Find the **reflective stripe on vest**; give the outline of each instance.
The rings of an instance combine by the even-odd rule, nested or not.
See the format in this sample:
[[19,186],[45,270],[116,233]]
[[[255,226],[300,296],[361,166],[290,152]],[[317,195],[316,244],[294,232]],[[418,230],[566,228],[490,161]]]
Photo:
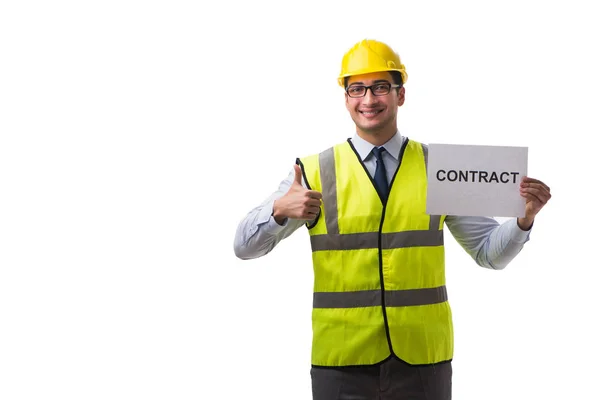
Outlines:
[[[381,306],[382,302],[381,297],[381,290],[365,290],[367,291],[343,292],[315,292],[313,300],[313,308],[339,308],[370,307]],[[447,294],[445,285],[435,288],[413,289],[390,291],[386,291],[385,296],[385,302],[386,306],[393,307],[412,306],[433,304],[447,301]]]
[[[330,250],[349,250],[375,248],[379,248],[379,240],[380,234],[377,232],[370,232],[366,233],[358,233],[341,235],[339,234],[310,236],[311,244],[313,251]],[[388,233],[381,234],[381,245],[383,249],[387,249],[422,246],[438,246],[443,245],[443,231],[434,230],[436,231],[419,231]],[[326,202],[325,195],[322,200]]]
[[[349,142],[338,145],[317,155],[305,158],[300,161],[310,188],[322,192],[323,198],[320,217],[309,229],[315,274],[315,286],[313,304],[313,365],[326,366],[363,365],[374,364],[388,357],[392,353],[411,364],[430,364],[451,359],[453,350],[453,337],[450,311],[445,284],[443,254],[443,216],[430,216],[425,214],[427,147],[410,141],[403,147],[404,155],[400,155],[400,166],[393,179],[387,204],[381,204],[364,165]],[[341,193],[337,187],[345,188]]]

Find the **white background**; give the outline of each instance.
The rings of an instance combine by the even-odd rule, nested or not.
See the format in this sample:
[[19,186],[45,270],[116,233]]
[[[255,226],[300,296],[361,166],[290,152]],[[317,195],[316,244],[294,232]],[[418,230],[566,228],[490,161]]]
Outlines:
[[597,215],[597,152],[593,142],[600,131],[597,117],[600,68],[596,41],[600,34],[592,1],[372,1],[237,2],[159,1],[2,1],[0,17],[0,399],[310,399],[312,270],[307,231],[298,231],[266,257],[241,262],[233,254],[233,237],[239,220],[278,187],[298,157],[317,152],[352,135],[353,128],[336,81],[343,53],[363,37],[386,41],[399,52],[407,69],[406,102],[399,112],[399,128],[404,135],[423,142],[529,146],[529,173],[550,185],[554,197],[539,216],[526,248],[503,272],[480,269],[447,234],[447,282],[455,319],[454,399],[537,399],[595,398],[599,357]]

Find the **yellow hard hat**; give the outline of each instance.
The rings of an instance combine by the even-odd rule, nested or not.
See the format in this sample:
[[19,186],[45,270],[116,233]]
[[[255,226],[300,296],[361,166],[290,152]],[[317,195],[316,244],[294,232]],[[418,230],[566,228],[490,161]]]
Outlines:
[[340,86],[344,87],[344,78],[355,75],[384,71],[397,71],[401,74],[403,83],[407,82],[407,74],[404,66],[401,62],[400,57],[386,44],[378,41],[365,39],[355,44],[343,57],[342,62],[341,72],[338,78],[338,82]]

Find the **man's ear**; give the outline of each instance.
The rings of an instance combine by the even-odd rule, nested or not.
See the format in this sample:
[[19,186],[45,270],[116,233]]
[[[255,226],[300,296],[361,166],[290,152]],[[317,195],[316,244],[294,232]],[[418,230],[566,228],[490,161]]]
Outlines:
[[404,104],[405,98],[405,89],[403,86],[398,92],[398,107],[402,106]]
[[345,105],[348,111],[350,111],[349,98],[348,94],[346,92],[345,95]]

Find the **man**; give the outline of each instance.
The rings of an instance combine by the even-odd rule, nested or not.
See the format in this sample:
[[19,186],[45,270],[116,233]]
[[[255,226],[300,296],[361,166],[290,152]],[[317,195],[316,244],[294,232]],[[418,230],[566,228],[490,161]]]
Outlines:
[[271,251],[277,243],[305,224],[310,235],[315,277],[313,309],[312,384],[314,400],[352,399],[404,399],[451,400],[453,341],[452,319],[445,286],[443,231],[444,222],[458,242],[480,266],[501,270],[518,254],[527,240],[535,217],[550,198],[550,189],[541,181],[526,177],[521,181],[520,194],[527,199],[525,218],[512,219],[500,225],[494,218],[426,215],[427,174],[427,146],[401,136],[397,129],[397,110],[404,102],[407,73],[397,54],[386,44],[373,40],[363,40],[351,48],[344,57],[338,82],[345,90],[346,107],[356,126],[356,133],[352,138],[321,153],[297,160],[293,170],[277,191],[251,212],[239,223],[234,244],[235,254],[242,259],[261,257]]

